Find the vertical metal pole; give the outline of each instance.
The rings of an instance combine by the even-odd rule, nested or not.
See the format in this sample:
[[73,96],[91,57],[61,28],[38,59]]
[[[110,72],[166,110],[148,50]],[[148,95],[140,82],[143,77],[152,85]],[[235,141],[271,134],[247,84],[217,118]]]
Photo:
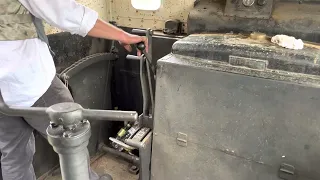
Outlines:
[[89,180],[89,167],[90,159],[87,147],[91,134],[90,125],[89,121],[83,121],[69,129],[62,126],[63,125],[55,126],[50,125],[47,129],[48,141],[53,147],[56,153],[58,153],[60,161],[60,166],[63,180]]
[[139,180],[150,180],[151,178],[151,159],[152,141],[152,132],[150,132],[145,138],[144,146],[143,146],[139,148],[140,164],[140,173]]
[[140,78],[142,91],[143,99],[143,115],[147,116],[149,115],[150,99],[150,94],[147,77],[146,74],[146,69],[144,56],[141,56],[140,65]]
[[152,132],[149,132],[147,136],[144,138],[143,142],[138,142],[134,140],[130,139],[127,139],[125,140],[126,144],[127,144],[134,147],[139,148],[140,165],[139,180],[150,180],[151,176],[151,168],[150,170],[151,164],[151,160],[152,142]]
[[89,180],[89,164],[90,162],[88,156],[88,152],[87,148],[84,149],[78,152],[62,153],[59,154],[60,163],[62,178],[66,180]]

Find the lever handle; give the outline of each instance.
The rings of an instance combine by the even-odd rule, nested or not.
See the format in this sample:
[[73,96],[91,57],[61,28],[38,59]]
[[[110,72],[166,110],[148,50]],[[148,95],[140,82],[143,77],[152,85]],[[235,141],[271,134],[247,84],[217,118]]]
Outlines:
[[10,116],[32,117],[35,116],[45,116],[50,117],[51,121],[56,122],[60,122],[60,120],[63,116],[63,123],[67,125],[74,123],[76,121],[88,118],[90,120],[101,120],[122,121],[138,121],[138,116],[137,112],[133,111],[123,111],[103,110],[87,109],[83,109],[80,104],[74,103],[61,103],[53,105],[47,108],[45,107],[10,107],[5,103],[0,90],[0,113]]
[[144,43],[145,42],[139,42],[141,43],[137,43],[136,47],[138,47],[136,48],[143,52],[145,50],[146,46]]
[[146,30],[142,29],[134,29],[133,28],[132,33],[145,36],[147,32]]

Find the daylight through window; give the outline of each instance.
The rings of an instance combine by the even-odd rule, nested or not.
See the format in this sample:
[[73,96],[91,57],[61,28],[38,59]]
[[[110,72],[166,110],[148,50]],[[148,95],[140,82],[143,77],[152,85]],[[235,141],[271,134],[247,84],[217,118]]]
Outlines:
[[161,1],[163,0],[131,0],[132,5],[135,9],[142,10],[156,10],[160,8],[161,4]]

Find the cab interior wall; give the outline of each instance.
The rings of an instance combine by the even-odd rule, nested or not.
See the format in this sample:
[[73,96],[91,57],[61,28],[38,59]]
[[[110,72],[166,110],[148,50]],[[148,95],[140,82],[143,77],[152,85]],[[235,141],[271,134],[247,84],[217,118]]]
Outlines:
[[[232,22],[238,22],[232,18],[226,19],[222,19],[214,14],[212,9],[208,5],[217,3],[219,1],[205,0],[200,0],[201,3],[195,3],[199,0],[164,0],[160,9],[155,11],[142,11],[134,9],[131,4],[131,0],[77,0],[78,2],[88,6],[98,12],[101,18],[107,21],[114,21],[123,29],[128,32],[131,32],[132,28],[151,28],[157,30],[163,29],[166,20],[171,19],[179,19],[183,24],[183,30],[196,33],[207,32],[230,32],[231,21]],[[84,98],[79,96],[75,97],[75,101],[88,108],[109,109],[132,110],[142,113],[142,96],[139,75],[139,62],[131,61],[125,58],[128,53],[117,43],[115,43],[119,58],[110,64],[103,62],[91,65],[76,75],[70,82],[69,86],[74,95],[85,92],[84,96],[91,98]],[[46,30],[49,35],[50,44],[56,55],[54,59],[58,74],[62,71],[78,60],[85,57],[96,53],[109,52],[111,48],[111,41],[88,37],[82,37],[63,32],[46,24]],[[37,149],[34,159],[34,168],[37,176],[39,177],[58,165],[58,157],[44,138],[35,132]],[[97,153],[97,145],[101,140],[108,144],[108,138],[115,135],[122,123],[108,122],[95,122],[92,126],[93,135],[90,141],[89,150],[92,156]],[[153,57],[154,63],[159,59],[170,53],[173,44],[180,37],[170,36],[158,35],[153,38]],[[319,42],[319,30],[314,27],[313,32],[308,35],[304,35],[301,28],[300,36]],[[197,12],[201,7],[204,14],[194,14],[191,18],[190,28],[188,23],[189,12],[193,10],[194,6],[198,7]],[[269,28],[270,21],[255,23],[251,30],[256,30],[263,25]],[[90,90],[89,86],[94,86],[98,89],[110,87],[110,91],[94,91]],[[231,28],[240,31],[245,27],[240,25],[232,26]],[[103,74],[107,69],[111,69],[110,78]],[[319,20],[318,15],[311,18],[313,23]],[[277,29],[276,33],[287,32],[283,29]],[[219,28],[213,28],[216,22],[219,22]],[[305,23],[296,28],[304,27]],[[133,50],[132,54],[137,53]],[[288,21],[287,24],[293,23]],[[203,10],[204,6],[207,10]]]

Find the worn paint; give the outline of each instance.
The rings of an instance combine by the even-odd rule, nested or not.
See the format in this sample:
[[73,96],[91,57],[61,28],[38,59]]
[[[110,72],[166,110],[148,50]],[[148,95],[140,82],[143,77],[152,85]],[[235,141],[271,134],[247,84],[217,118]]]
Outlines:
[[111,2],[111,10],[110,19],[117,22],[120,26],[124,26],[134,28],[151,28],[155,30],[162,30],[166,21],[170,19],[178,19],[186,24],[187,19],[189,11],[193,8],[194,0],[162,0],[162,5],[158,10],[154,11],[143,11],[134,9],[131,4],[131,0],[124,0],[120,1],[112,0],[107,0]]
[[[123,0],[119,1],[115,0],[78,0],[76,1],[97,11],[102,19],[108,21],[116,21],[118,25],[126,27],[135,28],[151,28],[155,30],[162,30],[166,21],[170,19],[177,19],[183,22],[184,26],[184,29],[186,29],[186,24],[189,11],[193,8],[194,0],[162,0],[162,4],[160,8],[156,11],[152,11],[136,10],[131,4],[131,0]],[[46,33],[51,34],[62,31],[46,24]]]

